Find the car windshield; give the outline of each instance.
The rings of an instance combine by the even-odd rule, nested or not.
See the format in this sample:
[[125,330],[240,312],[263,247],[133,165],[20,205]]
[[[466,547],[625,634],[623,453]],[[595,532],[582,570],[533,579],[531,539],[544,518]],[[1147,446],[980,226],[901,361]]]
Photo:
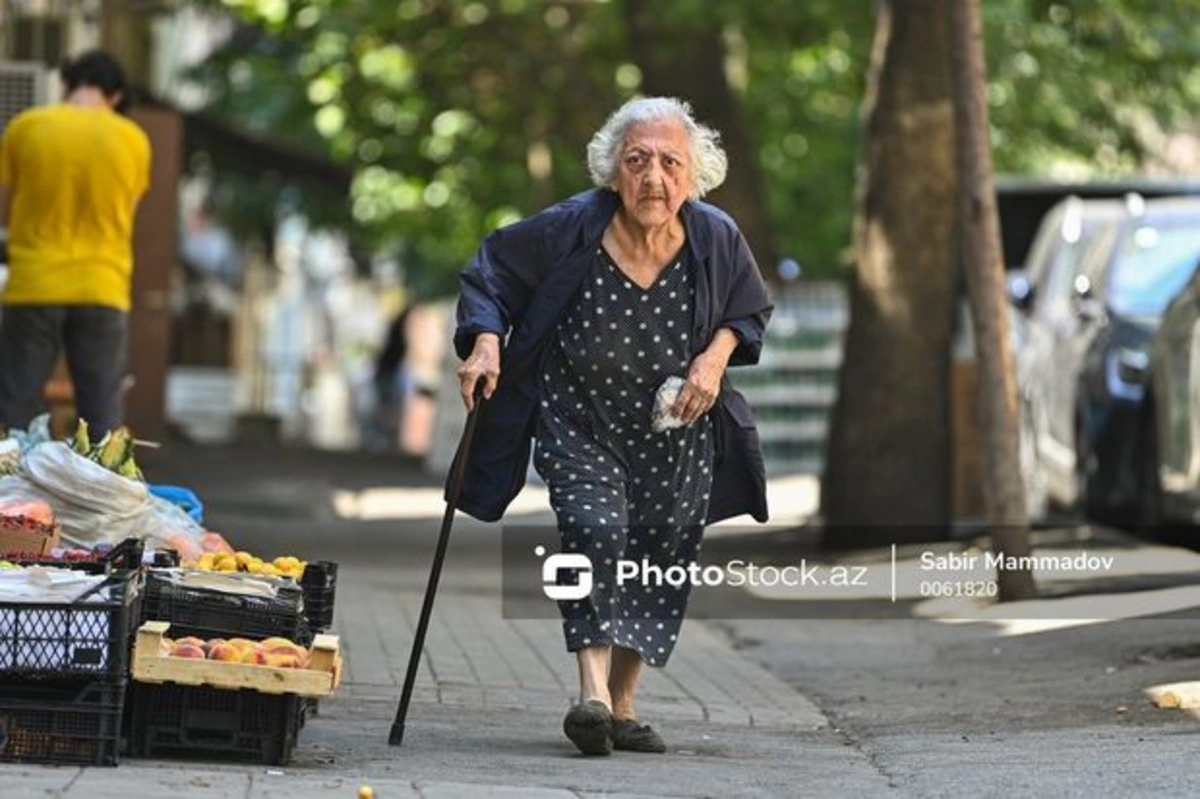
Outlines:
[[1130,316],[1158,316],[1189,280],[1200,258],[1200,223],[1165,227],[1139,226],[1127,237],[1115,262],[1109,296],[1112,309],[1118,313]]

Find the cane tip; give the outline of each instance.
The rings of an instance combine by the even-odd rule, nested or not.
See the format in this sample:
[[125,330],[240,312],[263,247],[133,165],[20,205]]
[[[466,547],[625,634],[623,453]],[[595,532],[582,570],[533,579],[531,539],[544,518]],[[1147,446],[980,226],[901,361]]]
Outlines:
[[404,734],[404,725],[394,725],[391,729],[388,741],[389,745],[394,746],[399,746],[402,742]]

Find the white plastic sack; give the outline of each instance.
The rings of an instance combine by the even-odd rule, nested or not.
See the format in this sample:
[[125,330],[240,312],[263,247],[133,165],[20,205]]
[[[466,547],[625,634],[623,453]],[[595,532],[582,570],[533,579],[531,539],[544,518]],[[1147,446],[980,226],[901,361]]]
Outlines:
[[103,543],[115,544],[129,537],[143,538],[154,511],[147,488],[144,484],[122,477],[76,453],[63,442],[45,442],[28,449],[22,460],[22,478],[51,505],[63,530],[63,536],[72,543],[87,547]]
[[63,530],[63,538],[70,544],[92,549],[100,544],[116,544],[128,538],[141,538],[154,548],[177,548],[192,546],[198,551],[206,531],[181,509],[150,494],[145,484],[123,477],[76,453],[62,442],[46,442],[32,447],[23,456],[20,475],[0,477],[0,500],[42,500],[49,504]]
[[149,502],[149,493],[145,484],[124,477],[76,453],[64,443],[55,441],[37,445],[26,452],[22,464],[23,472],[32,483],[68,501],[100,511],[121,515],[128,515],[143,508]]

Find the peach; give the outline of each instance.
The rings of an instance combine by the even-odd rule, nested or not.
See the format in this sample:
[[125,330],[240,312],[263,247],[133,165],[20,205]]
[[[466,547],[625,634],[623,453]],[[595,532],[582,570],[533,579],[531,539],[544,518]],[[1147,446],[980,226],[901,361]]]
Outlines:
[[287,660],[293,660],[299,664],[299,668],[308,668],[308,650],[297,647],[277,647],[273,649],[266,650],[266,656],[271,657],[282,657]]
[[299,656],[294,653],[276,650],[265,653],[266,665],[281,668],[303,668],[303,661]]
[[294,656],[302,662],[306,662],[309,656],[309,652],[306,648],[299,645],[286,639],[276,638],[271,638],[262,642],[261,647],[265,651],[269,653],[289,654]]
[[257,643],[248,639],[240,638],[233,638],[228,640],[228,643],[233,646],[241,652],[255,649],[258,645]]
[[206,657],[204,649],[193,644],[177,642],[171,654],[176,657],[203,659]]
[[175,645],[185,644],[198,647],[203,649],[206,645],[206,641],[194,636],[186,636],[188,637],[180,638],[175,640]]
[[241,662],[253,665],[266,665],[266,653],[257,648],[250,648],[241,651]]
[[281,637],[270,637],[260,642],[261,646],[267,649],[270,649],[282,646],[293,647],[298,646],[292,640]]
[[208,659],[217,661],[236,662],[240,661],[242,654],[238,649],[228,642],[222,641],[212,643],[208,651]]

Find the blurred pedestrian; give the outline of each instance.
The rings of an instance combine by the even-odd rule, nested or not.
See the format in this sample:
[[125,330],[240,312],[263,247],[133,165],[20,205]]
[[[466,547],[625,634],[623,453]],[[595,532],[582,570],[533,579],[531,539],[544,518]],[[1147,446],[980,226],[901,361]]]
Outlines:
[[[465,362],[459,371],[463,401],[470,409],[479,383],[489,401],[483,408],[459,508],[483,520],[497,520],[522,486],[533,438],[535,468],[548,484],[563,552],[586,553],[592,561],[594,590],[578,601],[560,600],[567,649],[577,655],[581,695],[564,720],[565,734],[586,754],[608,754],[613,749],[665,752],[664,739],[638,719],[633,700],[644,665],[666,665],[682,624],[689,586],[617,585],[615,561],[622,559],[664,567],[695,562],[705,524],[745,512],[766,521],[765,480],[757,433],[747,402],[724,378],[727,366],[757,363],[772,305],[754,258],[733,219],[698,198],[724,181],[727,163],[716,132],[694,120],[689,105],[674,98],[632,99],[613,114],[588,145],[588,167],[597,187],[489,235],[462,277],[454,346]],[[662,387],[673,377],[683,384],[665,413],[652,413]]]
[[8,124],[0,148],[0,217],[8,228],[9,278],[0,302],[0,426],[23,427],[42,410],[42,393],[60,352],[64,351],[73,386],[77,413],[98,437],[121,424],[133,263],[132,234],[137,204],[148,187],[151,153],[149,141],[142,129],[120,114],[128,102],[127,80],[119,61],[103,51],[90,51],[63,65],[62,76],[65,98],[62,103],[23,111]]
[[375,390],[376,406],[375,411],[380,434],[386,442],[386,449],[394,449],[399,446],[400,434],[403,424],[405,405],[411,381],[406,361],[408,346],[408,325],[412,308],[411,302],[390,322],[382,347],[376,360],[373,382]]

